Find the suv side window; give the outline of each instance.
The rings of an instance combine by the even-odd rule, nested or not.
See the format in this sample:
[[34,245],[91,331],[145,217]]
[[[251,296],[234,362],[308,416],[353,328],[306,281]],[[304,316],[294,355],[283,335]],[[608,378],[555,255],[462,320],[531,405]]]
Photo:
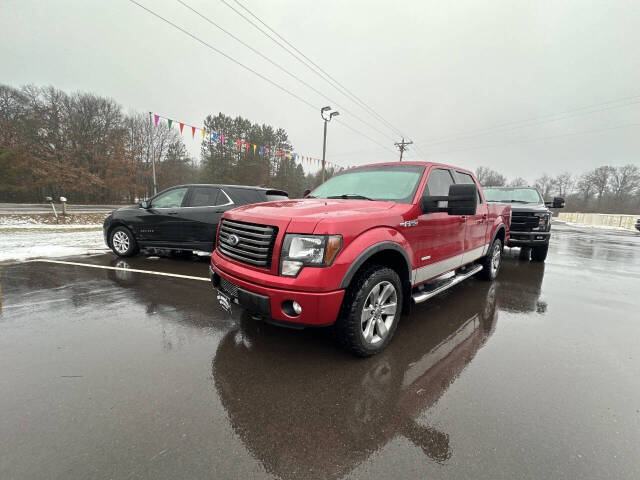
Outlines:
[[227,203],[227,199],[225,195],[220,193],[220,189],[216,187],[193,187],[189,204],[192,207],[201,207],[223,205],[221,204]]
[[[472,176],[466,173],[455,171],[454,172],[454,176],[457,184],[471,184],[475,183]],[[480,194],[479,187],[478,189],[478,204],[482,204],[482,199]]]
[[449,193],[449,189],[450,185],[454,184],[454,181],[449,170],[439,168],[431,170],[424,194],[431,196],[447,196]]
[[177,208],[181,207],[183,201],[188,189],[187,187],[182,187],[180,188],[176,188],[161,194],[154,198],[151,203],[151,208]]

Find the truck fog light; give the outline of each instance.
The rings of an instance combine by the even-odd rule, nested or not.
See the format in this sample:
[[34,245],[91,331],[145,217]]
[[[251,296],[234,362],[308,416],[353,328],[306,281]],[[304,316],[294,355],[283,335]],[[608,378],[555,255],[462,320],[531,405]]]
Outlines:
[[287,300],[282,303],[282,310],[287,316],[294,317],[299,315],[302,311],[302,307],[297,301]]
[[299,261],[283,260],[281,268],[281,274],[285,276],[296,276],[299,272],[303,265],[303,263]]
[[299,315],[302,311],[302,307],[301,306],[298,302],[294,301],[292,303],[292,307],[295,313]]

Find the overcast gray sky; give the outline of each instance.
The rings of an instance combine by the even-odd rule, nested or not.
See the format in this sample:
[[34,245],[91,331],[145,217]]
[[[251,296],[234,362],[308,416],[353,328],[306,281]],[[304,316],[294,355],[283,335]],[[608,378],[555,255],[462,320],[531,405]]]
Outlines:
[[[469,168],[484,165],[500,170],[509,177],[521,176],[531,180],[542,173],[581,172],[602,164],[640,164],[640,1],[431,1],[393,2],[373,0],[240,0],[243,4],[415,142],[406,157],[452,163]],[[51,85],[69,91],[89,91],[114,98],[129,111],[153,111],[198,126],[207,114],[220,112],[286,128],[297,152],[318,157],[322,156],[322,125],[318,109],[326,104],[342,105],[340,120],[386,146],[387,150],[336,122],[329,125],[328,160],[345,165],[398,159],[392,142],[400,140],[395,132],[341,95],[252,27],[220,0],[183,0],[331,98],[333,103],[304,87],[173,0],[137,0],[315,105],[314,110],[154,17],[127,0],[94,1],[90,0],[42,1],[2,0],[0,19],[0,82],[15,86],[26,84]],[[360,122],[344,108],[381,130],[385,135]],[[184,141],[194,151],[198,151],[188,135]],[[598,107],[572,112],[590,104]]]

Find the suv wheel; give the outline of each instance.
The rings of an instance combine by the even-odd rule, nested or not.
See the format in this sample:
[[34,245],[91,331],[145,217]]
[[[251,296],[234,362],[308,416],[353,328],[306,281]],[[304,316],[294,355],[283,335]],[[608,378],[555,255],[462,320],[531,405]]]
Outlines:
[[486,256],[480,262],[484,269],[480,272],[480,276],[485,280],[492,281],[496,278],[501,265],[502,247],[502,242],[499,238],[495,238],[490,247]]
[[402,283],[397,273],[392,269],[381,266],[372,266],[359,273],[347,290],[339,317],[334,326],[337,339],[347,350],[358,356],[365,357],[373,355],[383,350],[390,341],[396,329],[401,312],[403,299]]
[[109,242],[112,249],[115,254],[121,257],[129,257],[135,255],[138,251],[138,247],[135,238],[130,230],[123,226],[113,228],[110,235]]
[[533,261],[540,262],[544,262],[546,259],[548,251],[549,245],[547,244],[545,245],[532,247],[531,258]]

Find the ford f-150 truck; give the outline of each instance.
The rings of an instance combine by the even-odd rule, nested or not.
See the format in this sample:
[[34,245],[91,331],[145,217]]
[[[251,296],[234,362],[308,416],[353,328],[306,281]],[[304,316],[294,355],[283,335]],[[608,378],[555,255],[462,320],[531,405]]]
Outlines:
[[472,172],[457,167],[427,162],[404,162],[369,165],[346,170],[333,177],[302,199],[271,202],[241,207],[225,212],[218,228],[217,246],[211,257],[211,278],[222,307],[229,310],[234,303],[267,321],[294,327],[334,325],[337,340],[357,356],[369,356],[382,350],[392,338],[401,314],[408,312],[412,303],[421,303],[478,272],[486,280],[494,280],[499,271],[503,247],[509,239],[510,206],[488,204]]

